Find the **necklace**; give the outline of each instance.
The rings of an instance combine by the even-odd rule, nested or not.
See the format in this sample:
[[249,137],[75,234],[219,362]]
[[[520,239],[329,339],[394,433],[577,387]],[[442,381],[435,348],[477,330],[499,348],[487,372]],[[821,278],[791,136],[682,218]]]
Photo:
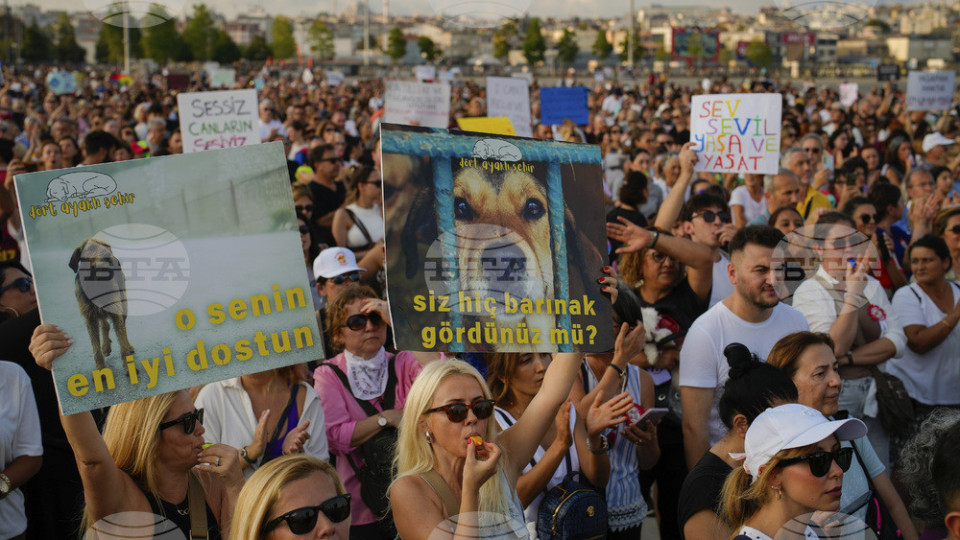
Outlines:
[[189,510],[189,505],[188,503],[186,507],[181,509],[179,505],[176,506],[176,510],[179,515],[181,516],[185,516],[189,515],[190,511]]

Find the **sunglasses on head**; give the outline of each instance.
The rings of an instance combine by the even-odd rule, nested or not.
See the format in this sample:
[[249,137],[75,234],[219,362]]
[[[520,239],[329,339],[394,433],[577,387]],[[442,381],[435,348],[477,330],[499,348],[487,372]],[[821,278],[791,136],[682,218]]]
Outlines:
[[11,283],[0,288],[0,296],[9,289],[15,287],[22,292],[28,292],[33,284],[33,279],[28,276],[13,280]]
[[329,279],[336,285],[340,285],[349,280],[353,282],[359,282],[361,277],[359,272],[350,272],[352,273],[341,274]]
[[295,206],[295,210],[300,213],[312,213],[314,209],[314,205],[310,204],[306,205],[297,205]]
[[722,211],[718,213],[708,210],[706,210],[699,214],[692,217],[702,217],[706,223],[713,223],[715,219],[719,218],[721,222],[726,223],[730,223],[731,217],[729,212]]
[[368,321],[375,327],[379,327],[383,324],[383,320],[378,313],[372,313],[368,315],[364,314],[359,314],[353,315],[347,318],[343,327],[346,327],[354,331],[360,331],[365,329]]
[[777,464],[777,467],[784,467],[806,461],[810,468],[811,474],[817,477],[824,477],[829,471],[833,462],[836,462],[842,471],[846,472],[849,468],[851,464],[853,453],[853,449],[849,447],[832,452],[821,451],[806,455],[793,458],[784,459]]
[[179,424],[183,424],[183,429],[186,434],[192,434],[195,430],[197,423],[203,423],[204,408],[194,410],[194,411],[174,420],[164,422],[159,425],[159,429],[161,431]]
[[491,416],[494,410],[495,400],[479,399],[470,404],[462,403],[454,403],[431,409],[426,411],[425,414],[443,411],[451,422],[461,422],[466,419],[468,410],[473,410],[475,417],[480,420],[485,419]]
[[320,513],[324,514],[328,520],[334,523],[340,523],[350,517],[350,506],[351,496],[348,492],[322,502],[317,506],[296,509],[267,522],[261,530],[261,534],[265,535],[275,528],[281,523],[286,521],[288,527],[293,534],[304,535],[314,530]]

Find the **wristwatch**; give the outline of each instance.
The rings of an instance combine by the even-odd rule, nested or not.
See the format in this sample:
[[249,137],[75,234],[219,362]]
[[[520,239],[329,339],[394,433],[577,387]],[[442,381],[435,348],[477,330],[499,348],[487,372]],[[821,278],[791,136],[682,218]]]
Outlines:
[[257,462],[256,461],[250,458],[247,452],[245,447],[241,447],[239,454],[241,458],[247,462],[248,464],[253,465]]
[[2,499],[8,495],[12,489],[12,483],[8,477],[4,474],[0,472],[0,499]]
[[387,426],[388,424],[387,418],[381,413],[378,413],[378,425],[382,428]]

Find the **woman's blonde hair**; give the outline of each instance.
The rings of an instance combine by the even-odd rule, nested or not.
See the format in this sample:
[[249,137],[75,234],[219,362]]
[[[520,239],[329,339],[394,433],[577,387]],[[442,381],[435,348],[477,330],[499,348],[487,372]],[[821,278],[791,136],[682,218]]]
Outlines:
[[[398,442],[394,460],[396,472],[394,482],[405,476],[423,474],[433,469],[436,460],[432,446],[418,427],[426,412],[431,408],[437,388],[447,378],[453,376],[465,376],[474,378],[481,388],[484,398],[491,399],[491,394],[481,374],[468,363],[458,360],[429,363],[416,378],[408,393],[398,436]],[[505,476],[502,472],[503,462],[502,457],[498,465],[498,472],[480,487],[479,511],[508,515],[509,502],[506,496]],[[496,420],[492,417],[488,419],[486,431],[483,435],[485,442],[495,442],[497,437]]]
[[316,472],[321,472],[330,477],[334,484],[337,496],[347,492],[335,469],[329,463],[305,454],[290,454],[273,460],[255,472],[246,482],[238,498],[233,514],[230,530],[230,540],[258,540],[262,538],[261,531],[267,520],[284,487],[291,483],[307,477]]
[[755,481],[741,466],[736,467],[727,477],[721,493],[721,509],[720,516],[734,531],[738,531],[744,523],[765,505],[772,500],[770,479],[780,462],[786,459],[801,456],[815,452],[820,449],[818,445],[814,444],[802,447],[782,450],[767,462],[766,466]]

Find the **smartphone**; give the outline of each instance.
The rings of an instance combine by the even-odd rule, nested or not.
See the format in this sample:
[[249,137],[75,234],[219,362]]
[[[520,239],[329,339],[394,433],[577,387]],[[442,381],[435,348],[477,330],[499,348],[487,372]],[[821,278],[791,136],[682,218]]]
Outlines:
[[857,180],[857,175],[853,172],[848,172],[844,174],[845,180],[845,186],[856,186]]
[[633,416],[635,409],[628,412],[628,416],[630,419],[628,425],[632,425],[636,423],[641,423],[649,419],[653,424],[657,424],[661,420],[671,411],[667,408],[651,408],[634,419]]

